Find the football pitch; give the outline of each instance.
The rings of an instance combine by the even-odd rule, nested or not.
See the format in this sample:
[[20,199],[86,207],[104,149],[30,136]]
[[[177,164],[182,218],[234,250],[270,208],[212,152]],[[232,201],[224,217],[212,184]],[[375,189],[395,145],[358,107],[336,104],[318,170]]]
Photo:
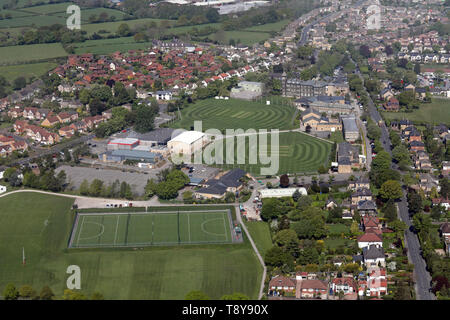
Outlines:
[[117,213],[78,213],[69,242],[69,248],[100,247],[129,247],[186,244],[233,243],[231,219],[230,210],[220,210],[178,211],[170,211]]

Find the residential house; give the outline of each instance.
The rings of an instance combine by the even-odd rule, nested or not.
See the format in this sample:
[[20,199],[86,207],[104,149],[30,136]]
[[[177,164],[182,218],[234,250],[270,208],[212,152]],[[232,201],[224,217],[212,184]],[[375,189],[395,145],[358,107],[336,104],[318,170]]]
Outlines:
[[314,280],[301,280],[297,281],[296,292],[295,290],[296,298],[305,299],[328,299],[328,284],[324,281],[316,279]]
[[374,245],[380,247],[382,247],[382,238],[378,235],[374,233],[366,233],[362,235],[360,235],[357,239],[358,243],[358,247],[362,249],[363,248],[369,247],[370,245]]
[[269,290],[268,294],[277,296],[282,294],[282,292],[294,292],[296,287],[296,281],[290,278],[281,275],[277,275],[270,280],[269,285]]

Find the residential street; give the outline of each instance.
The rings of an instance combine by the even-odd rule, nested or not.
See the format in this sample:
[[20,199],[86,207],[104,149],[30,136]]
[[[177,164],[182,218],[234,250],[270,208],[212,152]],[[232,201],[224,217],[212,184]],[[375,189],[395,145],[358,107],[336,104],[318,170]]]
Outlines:
[[[410,262],[414,264],[414,276],[416,284],[415,285],[417,300],[435,300],[436,298],[431,291],[431,277],[429,273],[426,269],[426,264],[421,255],[421,249],[417,235],[411,232],[408,228],[405,232],[406,245],[408,249],[408,257]],[[399,212],[401,220],[409,227],[411,224],[405,192],[405,190],[402,198],[398,203]],[[391,145],[388,129],[382,121],[381,130],[381,137],[380,139],[384,149],[392,156]],[[366,90],[366,92],[369,98],[368,111],[372,119],[377,123],[382,120],[381,116]],[[395,164],[391,164],[393,169],[398,170],[398,168]],[[357,73],[361,79],[363,79],[359,71]],[[357,65],[351,58],[350,59]]]

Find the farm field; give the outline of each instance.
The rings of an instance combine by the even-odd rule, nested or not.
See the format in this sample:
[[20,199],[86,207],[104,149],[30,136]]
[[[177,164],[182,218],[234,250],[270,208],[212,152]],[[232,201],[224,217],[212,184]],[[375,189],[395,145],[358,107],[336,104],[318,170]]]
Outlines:
[[275,104],[275,103],[268,106],[264,103],[260,102],[249,101],[234,99],[226,100],[206,99],[186,108],[181,111],[181,119],[173,123],[170,127],[179,128],[184,128],[189,130],[196,120],[202,120],[203,131],[212,128],[221,130],[230,129],[281,129],[293,129],[293,120],[295,109],[291,106]]
[[251,31],[270,32],[278,32],[282,30],[288,23],[289,25],[289,21],[287,18],[286,20],[282,20],[278,22],[265,24],[251,27],[242,30],[247,31]]
[[32,45],[20,46],[0,47],[0,64],[18,64],[26,62],[34,61],[67,56],[67,54],[60,43],[53,43],[49,44],[36,44]]
[[44,62],[40,63],[27,64],[4,66],[0,66],[0,75],[2,75],[6,78],[12,80],[20,76],[24,76],[26,78],[34,77],[38,78],[50,70],[56,68],[58,64],[53,62]]
[[[261,150],[264,154],[267,150],[267,154],[276,158],[277,154],[279,163],[277,175],[283,174],[304,173],[316,173],[319,167],[327,164],[328,159],[332,144],[299,132],[285,132],[279,134],[279,151],[271,151],[271,138],[267,137],[267,147],[263,148],[253,149],[252,153]],[[237,144],[235,141],[235,164],[213,165],[225,169],[229,169],[238,167],[250,173],[255,176],[262,176],[261,168],[269,168],[272,164],[262,164],[258,158],[256,164],[250,164],[249,157],[249,137],[245,137],[245,149],[237,149]],[[245,164],[238,164],[237,156],[241,154],[245,154]]]
[[450,124],[450,99],[442,98],[433,98],[431,103],[425,103],[421,104],[420,108],[411,112],[383,112],[383,116],[387,119],[392,120],[399,120],[406,119],[417,122],[424,122],[432,124],[438,124],[442,123],[446,124]]
[[125,247],[159,245],[197,244],[206,243],[230,243],[232,239],[230,232],[230,223],[228,211],[222,210],[209,210],[185,211],[180,207],[180,212],[166,211],[147,213],[109,213],[79,214],[78,218],[75,223],[75,229],[73,233],[73,239],[68,247],[110,247],[121,246]]
[[[29,283],[38,293],[44,285],[49,285],[57,296],[61,296],[65,288],[67,277],[66,270],[69,265],[77,265],[82,269],[81,287],[83,293],[90,296],[95,291],[102,293],[106,299],[184,299],[186,293],[192,290],[201,290],[214,299],[218,299],[223,295],[239,291],[256,299],[262,274],[262,269],[248,241],[241,244],[198,245],[163,247],[151,247],[132,249],[67,249],[68,240],[74,217],[69,211],[74,200],[68,198],[32,193],[18,193],[0,198],[0,253],[2,264],[0,271],[0,291],[11,281],[18,287]],[[26,266],[22,266],[22,252],[25,248]]]
[[208,37],[223,43],[228,44],[230,39],[234,39],[237,43],[239,39],[239,42],[244,45],[251,45],[255,43],[269,39],[271,36],[269,32],[253,31],[237,30],[239,31],[225,31],[224,34],[225,35],[224,39],[220,39],[219,33],[215,33],[208,36]]

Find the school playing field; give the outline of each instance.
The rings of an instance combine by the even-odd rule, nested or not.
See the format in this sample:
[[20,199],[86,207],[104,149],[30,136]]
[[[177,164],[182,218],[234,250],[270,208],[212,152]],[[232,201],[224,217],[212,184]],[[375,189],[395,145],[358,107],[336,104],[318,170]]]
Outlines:
[[80,213],[76,219],[69,247],[115,247],[190,244],[217,243],[231,243],[232,241],[229,210],[200,210],[196,211],[163,211],[134,213]]
[[[96,291],[101,292],[106,299],[183,299],[189,291],[198,290],[204,292],[213,299],[220,299],[221,295],[242,292],[253,299],[257,298],[263,270],[249,242],[244,238],[244,242],[231,244],[227,243],[188,245],[102,248],[67,248],[74,221],[74,215],[70,210],[74,199],[28,192],[7,195],[0,198],[0,293],[8,283],[14,283],[18,287],[30,285],[39,293],[44,285],[49,285],[58,298],[62,297],[68,275],[66,271],[69,265],[78,265],[81,270],[81,292],[89,296]],[[214,233],[213,220],[204,224],[204,230]],[[191,236],[201,231],[201,222],[196,232],[191,219]],[[209,210],[228,209],[223,207],[214,207],[201,208],[210,214]],[[87,236],[88,224],[85,223],[80,237]],[[184,211],[190,210],[197,211],[199,207],[183,206]],[[117,216],[108,218],[114,220],[114,230],[117,223]],[[167,207],[167,210],[176,210],[182,207]],[[23,250],[26,257],[26,264],[23,266]],[[156,212],[163,210],[159,208],[152,208]],[[122,221],[122,215],[119,219],[119,229]],[[214,231],[218,234],[223,226]],[[223,214],[216,213],[222,220]]]
[[[283,132],[279,134],[279,144],[278,148],[272,148],[271,137],[267,136],[267,146],[261,145],[259,139],[257,149],[250,148],[250,141],[249,137],[245,137],[245,144],[244,148],[237,143],[237,139],[235,139],[235,160],[234,164],[213,165],[226,169],[230,169],[238,167],[250,173],[255,176],[262,176],[261,168],[266,167],[270,167],[270,164],[265,164],[261,162],[259,156],[255,165],[250,160],[250,153],[262,152],[267,154],[273,159],[278,159],[278,170],[276,174],[315,173],[321,165],[327,166],[328,159],[331,151],[332,143],[322,140],[316,138],[300,132]],[[245,163],[240,165],[237,158],[240,155],[245,155]]]
[[181,111],[181,119],[173,123],[170,127],[179,128],[183,128],[189,130],[194,125],[194,121],[201,120],[203,131],[212,128],[221,130],[230,129],[292,129],[295,112],[294,107],[282,104],[282,100],[274,101],[270,105],[266,105],[265,102],[258,102],[232,99],[226,100],[206,99],[186,108]]

